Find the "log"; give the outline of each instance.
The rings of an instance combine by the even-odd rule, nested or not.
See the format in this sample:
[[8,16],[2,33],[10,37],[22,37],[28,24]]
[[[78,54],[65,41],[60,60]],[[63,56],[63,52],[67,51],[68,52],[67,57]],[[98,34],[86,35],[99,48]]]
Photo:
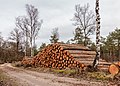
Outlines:
[[89,55],[77,54],[71,54],[71,56],[73,56],[75,58],[95,58],[95,55]]
[[109,72],[113,75],[115,75],[119,73],[119,69],[118,65],[112,64],[111,64],[108,69]]
[[68,46],[77,47],[75,46],[79,47],[78,46],[82,47],[86,47],[84,45],[80,44],[63,44],[59,43],[58,45],[63,46]]
[[63,46],[62,45],[61,50],[87,50],[85,51],[90,50],[88,48],[80,47],[71,47],[67,46]]
[[[95,58],[84,58],[80,57],[82,58],[74,58],[75,60],[84,61],[92,61],[93,63],[94,59]],[[99,59],[100,62],[107,62],[105,60]]]
[[71,54],[77,54],[90,55],[96,55],[96,52],[94,51],[86,51],[74,50],[64,50],[70,53]]
[[60,44],[60,46],[62,49],[63,50],[91,50],[89,48],[82,45],[76,44]]
[[[76,60],[84,64],[92,64],[94,62],[92,61],[86,61]],[[104,62],[99,62],[99,65],[110,65],[112,63]]]
[[118,62],[119,68],[120,66],[120,62]]
[[118,65],[120,68],[120,62],[115,62],[114,64]]
[[109,67],[109,65],[98,65],[98,68],[103,69],[108,69]]

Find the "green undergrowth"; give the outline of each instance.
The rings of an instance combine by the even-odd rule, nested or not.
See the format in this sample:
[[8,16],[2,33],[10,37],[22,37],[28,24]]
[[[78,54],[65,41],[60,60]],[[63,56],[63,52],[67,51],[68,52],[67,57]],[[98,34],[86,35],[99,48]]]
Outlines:
[[64,70],[52,69],[51,71],[55,73],[66,74],[70,75],[78,73],[77,72],[77,71],[73,69],[69,70]]
[[105,72],[88,72],[87,75],[88,77],[93,79],[100,80],[104,80],[102,81],[106,80],[109,80],[113,78],[114,76]]

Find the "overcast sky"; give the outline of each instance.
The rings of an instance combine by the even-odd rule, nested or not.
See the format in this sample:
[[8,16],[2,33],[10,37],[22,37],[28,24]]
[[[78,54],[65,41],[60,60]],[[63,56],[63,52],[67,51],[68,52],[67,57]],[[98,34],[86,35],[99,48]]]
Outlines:
[[[49,41],[52,29],[56,27],[60,28],[59,29],[60,40],[65,42],[71,38],[73,37],[73,32],[75,28],[76,27],[71,24],[74,23],[70,20],[73,18],[75,10],[74,12],[74,8],[77,3],[78,4],[85,5],[83,4],[89,3],[90,5],[90,10],[91,8],[94,12],[95,6],[95,0],[0,0],[0,32],[2,32],[2,36],[6,38],[9,36],[10,36],[10,32],[14,29],[15,25],[15,18],[19,16],[22,16],[26,14],[25,4],[31,4],[38,8],[39,12],[39,18],[42,19],[43,19],[43,23],[41,29],[39,33],[39,36],[37,40],[37,45],[39,45],[43,42],[49,43],[51,41]],[[101,35],[105,36],[107,35],[117,27],[119,28],[120,26],[120,1],[118,0],[100,0],[100,7],[101,25]],[[95,35],[90,38],[94,39],[95,37]]]

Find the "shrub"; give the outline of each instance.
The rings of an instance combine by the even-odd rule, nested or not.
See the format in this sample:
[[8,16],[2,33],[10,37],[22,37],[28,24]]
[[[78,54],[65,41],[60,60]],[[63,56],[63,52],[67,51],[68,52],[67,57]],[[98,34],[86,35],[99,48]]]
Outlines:
[[21,67],[22,65],[23,64],[19,61],[20,62],[16,62],[12,65],[16,67]]

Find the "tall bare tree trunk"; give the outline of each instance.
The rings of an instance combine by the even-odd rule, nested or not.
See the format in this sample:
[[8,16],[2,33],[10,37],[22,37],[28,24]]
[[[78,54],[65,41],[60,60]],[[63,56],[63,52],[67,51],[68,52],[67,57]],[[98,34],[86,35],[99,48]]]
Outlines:
[[25,32],[26,30],[25,34],[26,38],[25,36],[25,56],[27,56],[27,52],[28,40],[28,34],[27,36],[28,33],[26,28]]
[[33,56],[35,53],[35,36],[33,39]]
[[19,59],[18,60],[19,55],[19,41],[17,41],[16,46],[16,55],[18,61]]
[[96,15],[96,53],[97,53],[93,63],[93,68],[96,69],[98,65],[100,56],[100,20],[99,7],[99,0],[96,0],[96,9],[95,7]]
[[26,35],[24,42],[25,40],[25,46],[24,49],[25,47],[24,53],[25,51],[24,56],[27,56],[27,37]]
[[33,46],[32,41],[32,37],[30,37],[30,45],[31,49],[30,47],[31,51],[31,57],[33,57]]

